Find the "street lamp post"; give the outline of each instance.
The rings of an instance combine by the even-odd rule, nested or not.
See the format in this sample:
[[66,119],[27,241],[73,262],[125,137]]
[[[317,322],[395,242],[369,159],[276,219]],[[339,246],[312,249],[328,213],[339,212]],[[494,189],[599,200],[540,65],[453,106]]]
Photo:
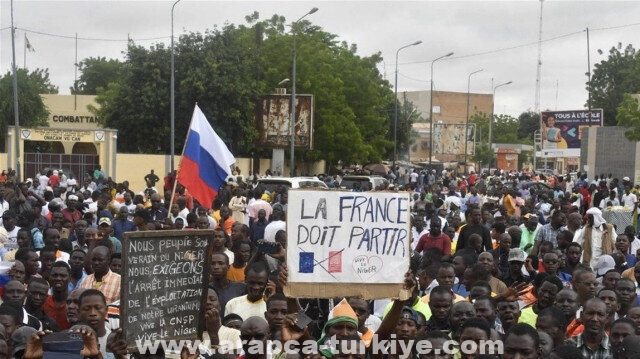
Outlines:
[[20,150],[19,146],[20,142],[19,115],[18,89],[17,76],[17,67],[15,53],[15,32],[16,28],[14,25],[14,15],[13,0],[10,2],[11,20],[11,27],[12,61],[12,82],[13,94],[14,116],[14,131],[15,155],[16,161],[15,166],[16,176],[16,180],[20,180],[22,177],[22,169],[20,161]]
[[293,43],[293,53],[292,76],[292,90],[290,110],[290,177],[295,177],[295,125],[296,95],[296,66],[297,62],[296,39],[296,32],[295,25],[305,17],[318,11],[318,7],[314,7],[308,12],[292,23]]
[[178,0],[173,3],[171,14],[171,67],[170,90],[170,105],[171,109],[170,128],[170,138],[171,164],[170,168],[172,173],[174,170],[175,140],[175,76],[174,65],[175,67],[174,54],[174,12],[175,6],[182,0]]
[[492,136],[494,117],[495,99],[494,101],[496,89],[500,87],[512,84],[512,80],[504,83],[497,85],[493,88],[492,105],[492,109],[491,116],[489,120],[489,147],[490,153],[489,170],[491,169],[493,158],[492,142],[493,140]]
[[432,163],[433,153],[433,97],[433,71],[434,63],[439,60],[453,55],[455,53],[451,52],[447,54],[439,57],[431,61],[430,84],[430,144],[429,161],[429,165],[433,164]]
[[398,115],[398,101],[397,94],[398,86],[397,88],[398,78],[398,64],[399,52],[403,49],[409,47],[418,45],[423,42],[420,40],[410,44],[409,44],[399,48],[396,53],[395,79],[394,92],[395,93],[394,100],[394,106],[395,104],[394,111],[394,148],[392,166],[392,170],[395,174],[396,163],[397,157],[397,137]]
[[467,162],[468,148],[468,132],[469,118],[470,96],[470,82],[471,76],[475,74],[483,71],[483,69],[480,69],[473,72],[471,72],[468,76],[468,84],[466,113],[465,134],[465,144],[464,155],[465,173],[466,171]]

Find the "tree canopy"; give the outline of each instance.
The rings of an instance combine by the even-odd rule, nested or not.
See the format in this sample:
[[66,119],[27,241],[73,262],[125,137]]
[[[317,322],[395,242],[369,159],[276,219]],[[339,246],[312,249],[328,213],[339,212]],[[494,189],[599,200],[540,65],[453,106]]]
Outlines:
[[[613,47],[609,50],[609,58],[594,65],[593,75],[590,82],[587,82],[587,88],[591,93],[591,108],[603,108],[604,125],[616,125],[617,110],[622,102],[625,93],[640,93],[640,51],[637,50],[630,44],[623,48],[622,44],[618,42],[618,45]],[[601,50],[597,51],[601,54],[605,53]]]
[[[48,70],[44,69],[37,69],[31,72],[25,69],[17,69],[18,96],[19,100],[18,107],[20,126],[42,126],[47,124],[49,112],[44,103],[40,94],[54,94],[58,93],[58,88],[50,83]],[[13,72],[8,72],[0,78],[0,128],[4,128],[14,125]],[[0,142],[4,144],[6,137],[6,131],[0,131]]]
[[637,97],[635,97],[629,94],[624,94],[622,103],[620,105],[617,110],[617,121],[619,126],[630,127],[625,133],[625,137],[631,141],[640,141],[640,102]]
[[109,83],[117,81],[123,68],[123,64],[119,61],[115,59],[107,59],[104,57],[90,57],[85,59],[78,64],[78,69],[81,73],[80,77],[70,89],[71,94],[94,95],[107,88]]
[[[218,134],[237,157],[264,151],[253,144],[257,136],[255,121],[255,106],[262,95],[272,93],[281,80],[292,77],[293,30],[296,37],[297,63],[296,93],[315,95],[314,128],[314,148],[310,151],[296,151],[297,156],[306,160],[324,159],[330,164],[340,161],[344,163],[379,161],[392,150],[393,93],[390,84],[382,78],[377,68],[382,59],[380,53],[365,57],[358,56],[356,46],[336,41],[337,37],[306,21],[300,21],[292,30],[283,17],[275,15],[268,20],[261,20],[256,12],[246,17],[247,25],[227,25],[200,33],[189,33],[180,36],[175,48],[176,150],[182,148],[196,101]],[[99,113],[104,126],[119,129],[119,149],[129,152],[169,153],[170,144],[170,50],[161,44],[146,48],[130,44],[123,64],[108,64],[102,59],[85,59],[81,68],[83,74],[77,88],[83,91],[93,88],[98,93]],[[410,121],[403,121],[399,127],[398,138],[405,148],[409,144]],[[103,80],[111,77],[107,74],[98,76],[89,71],[107,66],[116,73],[115,79]]]

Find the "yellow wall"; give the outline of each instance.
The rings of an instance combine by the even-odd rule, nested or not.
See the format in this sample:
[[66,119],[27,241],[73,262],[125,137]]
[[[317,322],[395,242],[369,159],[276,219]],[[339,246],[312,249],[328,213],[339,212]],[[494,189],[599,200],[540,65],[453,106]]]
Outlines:
[[48,122],[48,126],[52,128],[63,128],[89,130],[101,128],[98,124],[98,118],[88,110],[87,106],[99,107],[95,101],[96,96],[86,95],[72,95],[42,94],[41,96],[50,113]]
[[[162,188],[164,176],[171,170],[171,157],[167,155],[135,154],[129,154],[117,153],[117,130],[104,129],[99,126],[97,117],[89,111],[88,106],[98,107],[94,96],[80,95],[51,95],[43,94],[41,96],[50,113],[48,127],[38,128],[21,128],[20,155],[24,154],[24,140],[45,140],[43,136],[62,133],[70,136],[74,133],[78,136],[83,135],[84,137],[70,138],[65,141],[59,141],[64,147],[66,153],[70,153],[75,142],[91,143],[96,146],[102,168],[106,175],[112,177],[116,182],[129,181],[131,189],[137,192],[142,191],[146,185],[143,178],[152,168],[161,180],[156,186]],[[5,169],[9,167],[16,168],[16,163],[13,136],[14,129],[11,125],[8,130],[8,152],[0,155],[0,168]],[[313,174],[323,173],[326,165],[322,162],[297,164],[301,172]],[[236,158],[236,166],[240,168],[242,174],[246,176],[250,174],[252,166],[252,160],[248,158]],[[271,158],[259,160],[259,173],[263,174],[267,169],[271,168]],[[175,156],[175,169],[179,165],[181,156]],[[285,162],[284,174],[289,174],[288,160]]]

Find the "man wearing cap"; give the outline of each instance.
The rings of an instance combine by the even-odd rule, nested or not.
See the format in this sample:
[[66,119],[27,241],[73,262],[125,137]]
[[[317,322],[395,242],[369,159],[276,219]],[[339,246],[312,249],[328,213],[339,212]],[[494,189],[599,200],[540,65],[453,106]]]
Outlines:
[[113,234],[112,221],[107,217],[102,217],[98,222],[98,227],[99,233],[101,233],[103,238],[108,238],[113,244],[115,253],[121,253],[122,249],[122,245],[120,240],[112,235]]
[[13,343],[13,358],[21,358],[24,356],[27,344],[27,343],[32,336],[38,332],[36,329],[26,326],[19,328],[15,330],[11,336],[11,339]]
[[145,231],[149,230],[149,223],[151,216],[149,212],[145,209],[139,209],[134,212],[133,222],[137,229],[137,231]]
[[523,274],[522,269],[527,257],[526,253],[520,248],[512,248],[509,252],[508,262],[509,264],[509,271],[505,272],[502,279],[506,286],[510,286],[515,283],[528,283],[531,281],[530,277]]
[[596,274],[596,277],[599,278],[605,275],[609,270],[614,269],[615,269],[616,265],[614,258],[610,255],[603,255],[599,257],[595,267],[593,268]]

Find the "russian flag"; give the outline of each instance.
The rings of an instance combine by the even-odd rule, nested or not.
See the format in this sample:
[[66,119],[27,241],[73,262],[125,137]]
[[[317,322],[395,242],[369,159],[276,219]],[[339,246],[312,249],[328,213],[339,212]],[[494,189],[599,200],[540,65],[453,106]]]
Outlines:
[[213,129],[200,108],[196,105],[194,111],[181,162],[179,167],[178,180],[202,206],[209,208],[226,178],[232,174],[231,167],[235,162],[235,158],[224,143]]

